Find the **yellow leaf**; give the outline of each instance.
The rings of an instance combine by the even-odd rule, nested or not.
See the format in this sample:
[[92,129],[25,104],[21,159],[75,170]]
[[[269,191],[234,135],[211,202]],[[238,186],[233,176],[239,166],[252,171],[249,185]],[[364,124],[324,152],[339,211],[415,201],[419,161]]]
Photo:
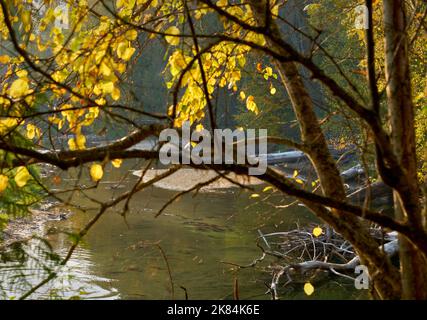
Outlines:
[[242,91],[241,90],[240,95],[241,100],[245,100],[246,96],[244,92]]
[[271,67],[266,67],[265,71],[268,76],[272,76],[273,75],[273,71]]
[[204,128],[202,124],[198,124],[196,127],[196,131],[198,132],[202,132],[200,131],[204,130]]
[[10,61],[10,57],[5,55],[1,55],[3,56],[0,56],[0,63],[2,64],[6,64]]
[[8,177],[2,174],[0,176],[0,192],[3,192],[8,186],[8,179],[9,181]]
[[32,139],[37,135],[38,137],[39,133],[39,129],[36,126],[32,124],[28,124],[27,127],[26,134],[28,139]]
[[126,42],[122,42],[118,45],[117,49],[117,53],[118,57],[126,61],[128,61],[131,57],[135,51],[135,48],[129,46],[127,40]]
[[318,227],[315,227],[312,232],[315,237],[319,237],[323,232],[322,228]]
[[[106,104],[106,100],[105,99],[101,97],[101,98],[95,100],[96,103],[101,106]],[[113,91],[114,93],[114,90]]]
[[101,74],[108,77],[111,73],[111,69],[108,67],[106,63],[102,63],[99,70]]
[[116,168],[119,168],[120,167],[122,163],[122,159],[115,159],[111,161],[112,165]]
[[28,80],[26,79],[21,78],[16,80],[12,83],[12,84],[9,90],[9,93],[12,98],[18,98],[25,95],[29,90]]
[[254,112],[257,116],[259,112],[259,111],[252,95],[251,95],[247,97],[246,102],[246,106],[248,110]]
[[270,92],[271,95],[275,95],[277,91],[275,87],[271,87]]
[[[179,44],[181,38],[177,37],[180,33],[179,29],[177,27],[173,26],[170,26],[165,32],[166,34],[170,34],[169,36],[165,36],[165,40],[170,44],[175,46]],[[171,35],[176,35],[174,36]]]
[[121,95],[120,89],[119,89],[116,87],[115,86],[111,94],[112,99],[116,101],[120,99],[120,95]]
[[99,84],[100,89],[106,94],[108,93],[112,93],[114,90],[114,83],[110,81],[108,82],[104,82],[106,83]]
[[68,141],[68,145],[70,150],[73,151],[77,150],[77,146],[76,145],[75,140],[74,138],[70,138]]
[[136,49],[132,47],[127,47],[129,48],[126,48],[121,57],[124,61],[128,61],[132,56],[134,53]]
[[271,10],[272,15],[276,17],[277,16],[279,15],[279,5],[275,5]]
[[81,134],[77,134],[76,137],[77,138],[71,138],[68,140],[68,144],[71,151],[77,150],[81,150],[85,149],[85,146],[86,140],[85,136]]
[[20,188],[26,185],[27,182],[30,178],[30,174],[26,167],[24,166],[20,166],[19,168],[18,166],[17,172],[14,178],[15,181],[18,187],[20,187]]
[[298,171],[296,170],[294,170],[293,177],[294,178],[298,176]]
[[90,175],[92,179],[92,180],[96,182],[102,179],[103,173],[103,169],[101,165],[99,164],[93,164],[90,168]]
[[16,74],[19,78],[23,78],[28,76],[28,72],[25,70],[20,70],[16,72]]
[[264,192],[266,192],[273,189],[273,187],[272,186],[268,186],[264,188],[263,191]]
[[256,198],[260,197],[260,195],[255,193],[251,195],[250,198]]
[[309,282],[306,282],[304,286],[304,290],[305,294],[309,296],[313,294],[314,290],[314,289],[313,285]]
[[295,179],[296,182],[300,184],[304,184],[303,180],[299,179]]
[[76,145],[79,150],[85,149],[85,147],[86,139],[84,135],[80,133],[79,132],[76,136]]
[[132,41],[136,39],[138,35],[137,31],[133,29],[131,30],[126,31],[125,36],[127,40]]

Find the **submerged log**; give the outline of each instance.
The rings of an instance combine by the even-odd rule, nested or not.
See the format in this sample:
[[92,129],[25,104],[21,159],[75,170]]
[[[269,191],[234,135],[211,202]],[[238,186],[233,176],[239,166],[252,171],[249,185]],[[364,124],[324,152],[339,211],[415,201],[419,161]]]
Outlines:
[[291,163],[306,162],[310,160],[308,158],[303,151],[289,151],[287,152],[283,152],[277,153],[267,154],[267,163],[270,164],[278,164]]
[[359,183],[366,180],[366,175],[364,170],[360,164],[359,164],[355,166],[350,168],[351,169],[346,170],[341,173],[341,176],[346,183],[350,183],[354,182]]

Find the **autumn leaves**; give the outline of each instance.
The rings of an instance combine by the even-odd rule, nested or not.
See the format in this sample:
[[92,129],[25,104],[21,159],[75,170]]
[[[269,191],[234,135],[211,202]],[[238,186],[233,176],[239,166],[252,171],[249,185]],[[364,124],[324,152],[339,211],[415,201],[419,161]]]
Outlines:
[[[25,166],[21,166],[16,169],[15,177],[14,175],[14,181],[19,188],[21,188],[25,186],[30,178],[31,178],[31,174]],[[9,185],[9,177],[3,174],[0,174],[0,193],[6,190]]]
[[[95,182],[97,182],[101,180],[104,174],[104,170],[102,165],[97,163],[95,163],[91,165],[89,171],[91,179]],[[120,167],[122,163],[122,159],[115,159],[111,161],[111,163],[113,167],[118,168]]]

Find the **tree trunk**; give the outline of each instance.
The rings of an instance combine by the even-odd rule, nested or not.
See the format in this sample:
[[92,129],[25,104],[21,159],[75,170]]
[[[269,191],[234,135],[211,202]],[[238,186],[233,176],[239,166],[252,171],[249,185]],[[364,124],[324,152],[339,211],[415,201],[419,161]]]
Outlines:
[[[414,124],[414,107],[412,102],[408,50],[407,29],[404,0],[383,0],[384,14],[387,88],[388,108],[390,117],[391,137],[393,148],[399,162],[410,182],[403,194],[394,192],[394,206],[396,219],[407,221],[418,228],[423,229],[424,221],[419,199],[420,191],[417,176],[416,143]],[[400,258],[402,277],[402,298],[407,299],[427,299],[427,263],[419,250],[402,237],[400,237]]]
[[[291,100],[294,111],[300,127],[302,143],[308,148],[308,155],[318,175],[324,195],[343,201],[346,199],[344,186],[334,160],[329,151],[326,140],[314,110],[313,102],[304,84],[296,62],[277,62],[276,66],[286,89]],[[378,249],[378,245],[371,238],[366,227],[359,219],[338,210],[327,210],[322,206],[311,203],[305,204],[322,219],[330,225],[353,245],[364,263],[369,267],[376,291],[381,298],[398,298],[400,294],[400,279],[398,270],[392,266],[387,257]],[[265,21],[269,21],[269,34],[279,36],[280,32],[276,23],[265,18],[267,0],[252,0],[251,6],[259,26],[264,26]],[[289,53],[270,37],[266,37],[267,45],[285,56],[289,56]]]

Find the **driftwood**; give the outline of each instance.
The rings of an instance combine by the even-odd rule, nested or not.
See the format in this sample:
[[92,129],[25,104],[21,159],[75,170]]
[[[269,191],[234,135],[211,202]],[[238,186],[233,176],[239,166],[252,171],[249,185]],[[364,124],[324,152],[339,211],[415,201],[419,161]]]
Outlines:
[[[267,234],[261,234],[260,238],[266,246],[260,246],[263,252],[263,258],[266,256],[273,256],[279,258],[278,262],[269,267],[272,277],[269,291],[272,295],[274,300],[278,298],[278,290],[281,278],[286,277],[286,282],[281,286],[284,287],[292,283],[296,283],[309,281],[315,281],[330,274],[338,276],[354,281],[353,277],[355,269],[360,263],[360,258],[354,251],[351,245],[338,234],[332,230],[328,234],[324,233],[317,237],[313,235],[312,228],[305,228],[301,229],[297,227],[296,229],[284,232],[278,232]],[[384,233],[379,229],[375,228],[371,228],[371,234],[373,238],[377,239],[380,247],[389,257],[395,256],[398,252],[397,232]],[[260,258],[255,261],[259,262]]]

